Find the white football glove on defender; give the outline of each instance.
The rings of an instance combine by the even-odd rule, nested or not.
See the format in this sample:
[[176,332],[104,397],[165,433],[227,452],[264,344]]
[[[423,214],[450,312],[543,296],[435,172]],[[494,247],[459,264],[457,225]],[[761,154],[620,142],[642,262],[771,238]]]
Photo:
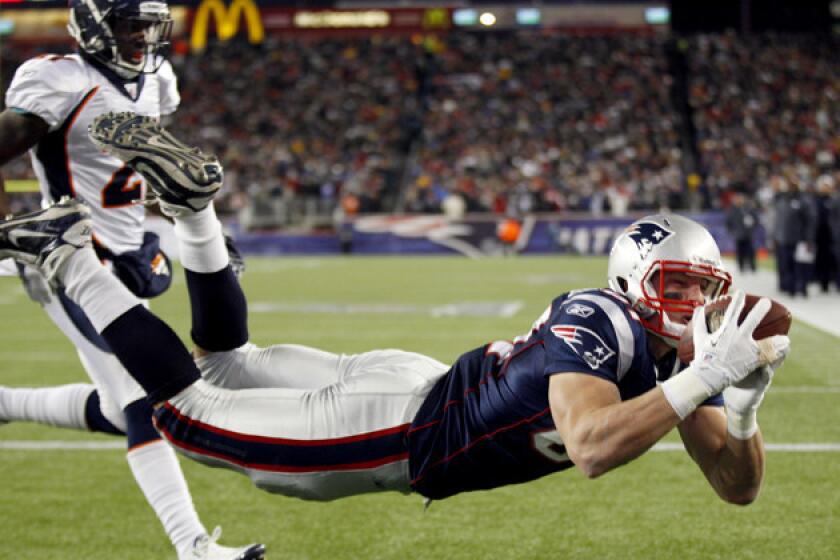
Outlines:
[[740,326],[736,323],[745,302],[745,293],[739,290],[734,293],[719,328],[710,334],[707,329],[704,306],[696,308],[692,320],[695,357],[689,367],[662,384],[666,398],[681,419],[685,418],[707,399],[721,392],[725,388],[741,381],[759,367],[783,360],[789,351],[790,343],[788,336],[778,335],[756,342],[751,335],[771,306],[770,301],[763,297],[748,314]]

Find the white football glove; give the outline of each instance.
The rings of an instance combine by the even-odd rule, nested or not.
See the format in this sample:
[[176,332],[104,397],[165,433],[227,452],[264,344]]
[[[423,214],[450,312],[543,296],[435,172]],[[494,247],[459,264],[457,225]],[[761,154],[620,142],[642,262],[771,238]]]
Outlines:
[[773,363],[763,366],[752,372],[744,379],[724,389],[723,394],[727,419],[728,431],[734,438],[744,440],[749,439],[756,433],[758,426],[756,419],[757,411],[772,381],[773,376],[784,361],[784,356]]
[[736,323],[745,302],[745,293],[739,290],[734,293],[719,328],[712,333],[708,332],[705,317],[705,310],[702,306],[695,309],[692,321],[695,356],[689,367],[661,385],[667,399],[682,420],[708,398],[719,393],[725,388],[746,378],[749,373],[761,367],[784,359],[790,349],[790,341],[787,336],[779,335],[763,339],[760,343],[753,340],[752,333],[771,307],[769,299],[762,298],[748,314],[740,326]]

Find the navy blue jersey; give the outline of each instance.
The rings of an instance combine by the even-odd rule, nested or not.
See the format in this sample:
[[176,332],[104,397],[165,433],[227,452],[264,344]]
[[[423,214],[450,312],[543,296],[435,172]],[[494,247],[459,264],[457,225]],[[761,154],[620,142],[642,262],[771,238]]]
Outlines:
[[[429,498],[440,499],[465,491],[485,489],[532,480],[572,466],[552,419],[548,398],[549,377],[553,374],[571,372],[597,376],[616,384],[623,401],[641,395],[678,369],[673,351],[657,365],[648,349],[647,334],[626,299],[608,290],[593,289],[570,292],[555,299],[533,326],[531,332],[512,341],[494,342],[462,355],[447,373],[434,386],[415,417],[408,434],[410,472],[414,490]],[[719,396],[711,404],[722,404]]]

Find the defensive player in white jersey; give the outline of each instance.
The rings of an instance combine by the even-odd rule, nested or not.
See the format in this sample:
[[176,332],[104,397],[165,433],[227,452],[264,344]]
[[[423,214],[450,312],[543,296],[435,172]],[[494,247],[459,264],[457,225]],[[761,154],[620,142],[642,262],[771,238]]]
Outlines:
[[[347,357],[289,344],[260,349],[248,344],[245,297],[229,266],[220,227],[209,201],[222,183],[219,162],[178,142],[151,119],[109,114],[94,122],[93,138],[146,175],[164,213],[173,216],[192,309],[192,334],[199,358],[195,363],[175,333],[102,269],[90,248],[88,211],[73,200],[0,224],[0,255],[11,255],[36,265],[82,307],[154,404],[156,426],[170,442],[193,459],[243,472],[261,489],[307,499],[329,500],[355,494],[387,490],[418,493],[430,499],[528,481],[575,466],[593,479],[637,458],[674,428],[712,487],[724,501],[744,505],[757,499],[764,473],[764,445],[755,416],[773,374],[789,352],[789,337],[775,336],[756,342],[751,335],[771,304],[764,298],[737,324],[744,302],[744,292],[735,292],[719,328],[709,333],[703,314],[706,300],[725,294],[731,282],[713,238],[700,224],[679,216],[657,215],[641,218],[618,237],[611,252],[607,276],[610,288],[581,289],[557,296],[527,332],[511,340],[493,342],[462,354],[451,367],[416,353],[385,349]],[[674,347],[692,317],[696,360],[680,365]],[[144,333],[143,343],[136,342],[137,329]]]
[[[173,68],[163,55],[173,23],[166,2],[138,0],[70,0],[69,31],[78,44],[77,54],[39,56],[20,65],[6,93],[6,110],[0,114],[0,165],[28,150],[46,205],[66,195],[83,201],[92,211],[93,233],[99,258],[109,263],[113,273],[139,298],[155,297],[168,288],[171,279],[168,260],[159,249],[157,237],[144,232],[145,179],[118,159],[101,151],[88,137],[87,127],[97,115],[114,110],[129,110],[155,118],[175,112],[180,100]],[[264,557],[263,545],[229,548],[217,544],[218,530],[210,537],[195,510],[176,456],[154,429],[144,392],[122,367],[102,337],[95,332],[84,312],[60,291],[36,290],[41,278],[29,270],[22,270],[30,289],[40,301],[52,320],[76,346],[80,359],[95,386],[82,384],[40,389],[0,389],[0,421],[25,420],[112,433],[126,433],[128,445],[127,459],[139,486],[160,519],[180,559],[246,560]]]

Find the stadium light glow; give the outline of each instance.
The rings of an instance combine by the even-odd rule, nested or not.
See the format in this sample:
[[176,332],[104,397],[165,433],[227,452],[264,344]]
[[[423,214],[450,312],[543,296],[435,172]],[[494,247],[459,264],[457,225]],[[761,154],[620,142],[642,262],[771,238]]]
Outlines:
[[516,10],[516,19],[518,24],[523,26],[530,25],[539,25],[541,21],[541,11],[537,8],[522,8]]
[[485,12],[480,15],[479,20],[480,23],[485,26],[493,26],[497,21],[496,17],[493,13],[489,12]]
[[670,23],[670,8],[663,6],[657,6],[655,7],[645,8],[645,12],[644,14],[646,23],[653,25],[662,25]]
[[455,9],[452,15],[453,23],[458,26],[466,26],[475,25],[478,20],[478,15],[476,10],[472,9]]

